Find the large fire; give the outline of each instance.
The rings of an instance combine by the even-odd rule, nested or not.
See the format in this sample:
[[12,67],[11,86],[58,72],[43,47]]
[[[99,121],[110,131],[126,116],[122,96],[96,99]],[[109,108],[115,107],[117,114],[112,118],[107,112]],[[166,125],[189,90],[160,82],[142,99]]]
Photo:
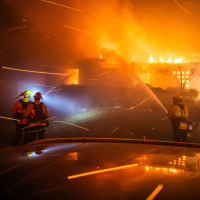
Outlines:
[[149,63],[176,63],[174,64],[179,63],[189,63],[189,61],[187,61],[183,58],[185,57],[183,57],[172,59],[172,58],[170,55],[168,59],[164,59],[161,57],[158,59],[154,59],[154,58],[151,54],[149,58]]

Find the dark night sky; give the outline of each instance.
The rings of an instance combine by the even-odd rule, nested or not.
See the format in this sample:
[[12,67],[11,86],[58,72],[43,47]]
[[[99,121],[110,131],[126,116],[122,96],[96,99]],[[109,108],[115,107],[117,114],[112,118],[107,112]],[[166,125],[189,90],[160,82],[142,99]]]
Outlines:
[[[200,46],[199,35],[200,1],[196,0],[165,0],[161,1],[155,0],[122,0],[112,0],[108,1],[104,0],[97,1],[93,0],[78,0],[74,1],[56,0],[51,1],[82,10],[80,12],[38,0],[0,0],[0,64],[8,66],[35,66],[44,65],[57,66],[66,64],[72,61],[95,57],[98,57],[100,49],[105,46],[99,44],[107,37],[113,44],[117,43],[116,47],[110,48],[122,56],[133,53],[133,59],[140,57],[136,54],[143,54],[147,57],[152,52],[172,53],[176,52],[179,57],[182,53],[192,59],[199,59]],[[93,35],[67,28],[64,25],[72,26],[93,33]],[[131,40],[127,40],[127,36],[123,31],[131,24]],[[129,45],[130,41],[135,41],[129,46]]]

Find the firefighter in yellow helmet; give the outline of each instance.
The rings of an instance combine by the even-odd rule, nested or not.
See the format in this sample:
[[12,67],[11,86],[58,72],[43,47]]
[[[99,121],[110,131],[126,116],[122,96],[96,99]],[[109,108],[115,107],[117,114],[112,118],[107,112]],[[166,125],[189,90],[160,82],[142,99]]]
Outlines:
[[29,99],[30,99],[31,95],[31,91],[27,90],[23,92],[16,97],[17,98],[23,97],[24,98],[20,99],[16,102],[14,104],[12,108],[12,112],[13,118],[16,120],[14,121],[16,124],[16,130],[13,143],[14,146],[17,146],[21,144],[23,139],[23,128],[27,126],[28,124],[28,120],[23,118],[23,116],[28,106],[31,102]]
[[189,111],[187,106],[185,105],[184,105],[182,96],[178,94],[173,97],[173,104],[170,108],[168,112],[168,116],[171,120],[173,131],[173,136],[175,141],[184,142],[188,141],[187,140],[188,127],[188,123]]

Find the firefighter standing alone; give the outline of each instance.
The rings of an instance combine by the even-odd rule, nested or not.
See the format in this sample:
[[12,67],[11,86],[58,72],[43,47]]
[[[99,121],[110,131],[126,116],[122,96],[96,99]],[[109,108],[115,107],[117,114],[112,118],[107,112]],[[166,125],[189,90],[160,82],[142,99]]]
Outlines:
[[25,113],[24,114],[24,118],[27,118],[29,121],[28,134],[25,135],[25,137],[26,143],[34,141],[38,138],[40,141],[40,139],[44,139],[45,135],[45,129],[48,125],[49,127],[49,120],[48,122],[49,116],[48,111],[46,105],[39,101],[42,99],[42,95],[40,92],[36,92],[34,96],[34,102],[29,104],[27,109]]
[[173,104],[169,110],[168,112],[168,116],[171,120],[173,131],[173,136],[175,141],[184,142],[188,141],[187,140],[188,127],[188,123],[189,111],[187,106],[185,105],[184,105],[182,96],[180,95],[175,95],[173,98]]
[[23,96],[23,99],[18,100],[13,106],[12,109],[13,118],[17,120],[13,121],[16,123],[16,130],[13,143],[13,146],[17,146],[21,144],[23,144],[22,143],[24,132],[23,128],[25,128],[28,124],[28,120],[23,118],[23,114],[24,114],[28,106],[31,102],[29,99],[31,96],[31,92],[28,90],[27,90],[23,92],[18,96],[16,98]]

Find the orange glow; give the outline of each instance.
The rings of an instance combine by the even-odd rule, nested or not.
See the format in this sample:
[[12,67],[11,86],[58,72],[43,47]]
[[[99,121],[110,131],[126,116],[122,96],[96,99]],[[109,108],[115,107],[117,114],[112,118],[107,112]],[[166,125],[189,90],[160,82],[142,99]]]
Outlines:
[[102,54],[100,52],[100,59],[102,59]]
[[189,63],[189,61],[185,61],[183,57],[179,58],[174,58],[176,59],[172,60],[171,55],[168,60],[165,60],[161,57],[160,56],[159,61],[156,60],[156,58],[155,60],[151,54],[149,58],[149,63],[154,63],[158,62],[165,63],[176,63],[174,64],[179,63]]
[[136,167],[138,166],[137,162],[136,164],[133,164],[121,166],[112,168],[105,169],[101,170],[97,170],[93,171],[80,174],[69,176],[68,175],[68,179],[72,179],[81,177],[90,175],[102,173],[110,171],[121,170],[119,169],[124,169],[132,167]]
[[187,157],[186,156],[182,156],[182,159],[185,160],[186,160]]
[[78,83],[79,79],[79,69],[69,69],[68,68],[67,73],[72,74],[71,77],[68,78],[65,82],[66,85],[78,85],[79,81]]
[[153,200],[158,193],[162,190],[164,186],[161,184],[159,184],[154,190],[146,199],[147,200]]
[[67,153],[66,156],[67,160],[78,160],[78,153],[76,152],[70,152],[72,153]]
[[167,62],[168,63],[172,63],[172,60],[170,56]]
[[179,59],[175,59],[174,62],[175,63],[183,63],[184,59],[185,58],[177,58]]
[[154,61],[152,54],[149,59],[149,63],[153,63]]
[[158,171],[160,172],[169,173],[167,172],[177,173],[182,171],[182,172],[185,170],[179,170],[172,168],[165,168],[153,167],[145,166],[145,171],[147,171],[147,172],[151,170],[157,171],[158,173]]
[[145,167],[146,171],[149,171],[149,167],[147,166]]

